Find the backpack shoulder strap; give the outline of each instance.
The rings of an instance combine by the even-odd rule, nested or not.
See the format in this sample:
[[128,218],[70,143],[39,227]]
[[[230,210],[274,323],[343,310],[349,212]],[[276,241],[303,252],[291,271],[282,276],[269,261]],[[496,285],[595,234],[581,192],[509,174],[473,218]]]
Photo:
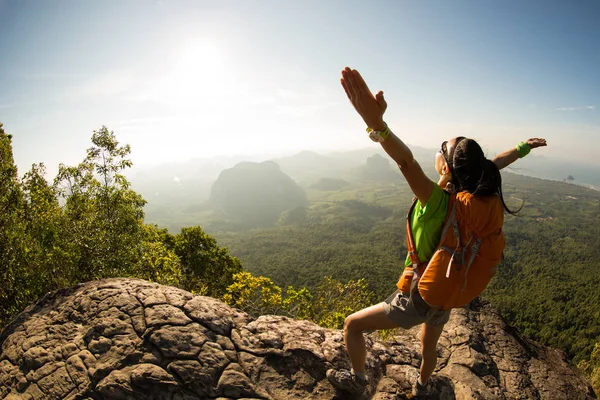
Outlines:
[[415,196],[409,209],[406,220],[406,238],[407,248],[409,255],[414,271],[417,271],[417,267],[418,267],[420,263],[418,255],[416,249],[412,232],[411,225],[411,216],[418,200],[416,196]]
[[[406,219],[406,238],[407,248],[412,265],[415,271],[421,265],[416,248],[413,235],[412,236],[411,217],[418,200],[416,196],[415,196],[409,209]],[[443,231],[440,237],[440,243],[438,243],[438,249],[443,239],[446,235],[450,227],[454,227],[455,233],[457,233],[456,222],[456,195],[450,195],[449,201],[446,214]]]
[[[456,200],[456,195],[450,195],[449,202],[447,207],[447,211],[443,229],[440,238],[440,243],[444,239],[450,227],[452,227],[454,231],[456,237],[458,230],[457,232],[456,210],[457,206],[456,205],[457,201]],[[460,241],[460,236],[458,236],[458,240]]]

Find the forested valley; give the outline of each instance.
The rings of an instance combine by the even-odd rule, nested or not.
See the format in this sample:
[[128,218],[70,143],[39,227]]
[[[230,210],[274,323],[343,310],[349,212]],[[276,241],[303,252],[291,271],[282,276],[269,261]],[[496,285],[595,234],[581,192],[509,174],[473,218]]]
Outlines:
[[[93,133],[91,146],[78,166],[61,166],[52,184],[47,181],[43,164],[36,164],[20,178],[12,156],[11,137],[0,127],[0,264],[0,327],[6,325],[16,314],[48,292],[90,280],[119,276],[134,277],[182,288],[198,294],[217,297],[252,314],[277,313],[310,320],[327,327],[341,328],[345,315],[384,299],[393,291],[406,257],[404,223],[412,195],[401,175],[378,157],[366,158],[366,165],[299,177],[281,167],[297,184],[299,191],[269,163],[268,169],[295,193],[294,207],[282,212],[278,201],[260,209],[262,214],[276,208],[278,217],[258,218],[248,203],[262,199],[240,194],[228,195],[221,186],[220,198],[197,206],[200,213],[176,233],[145,220],[145,201],[125,177],[124,171],[131,167],[129,146],[119,144],[113,132],[104,127]],[[515,216],[505,216],[506,249],[504,262],[483,296],[499,309],[506,321],[534,340],[563,350],[590,378],[598,392],[600,386],[600,193],[577,185],[503,173],[504,195],[512,209],[524,208]],[[246,202],[245,208],[235,208],[235,214],[220,205],[234,197]],[[255,193],[270,192],[263,187]],[[239,215],[251,215],[245,221]]]
[[[507,241],[504,260],[497,275],[483,295],[499,309],[510,324],[520,329],[528,336],[545,344],[562,349],[577,361],[588,358],[600,334],[600,193],[574,185],[519,176],[505,173],[505,195],[514,210],[524,202],[523,208],[516,216],[506,215],[505,234]],[[293,218],[284,216],[276,227],[232,233],[213,233],[220,243],[227,246],[232,254],[240,258],[246,270],[254,274],[268,276],[281,287],[306,285],[309,289],[319,284],[324,274],[342,280],[365,278],[380,302],[394,290],[406,256],[405,231],[406,212],[412,198],[407,184],[372,182],[359,187],[350,187],[341,191],[310,191],[311,207]]]

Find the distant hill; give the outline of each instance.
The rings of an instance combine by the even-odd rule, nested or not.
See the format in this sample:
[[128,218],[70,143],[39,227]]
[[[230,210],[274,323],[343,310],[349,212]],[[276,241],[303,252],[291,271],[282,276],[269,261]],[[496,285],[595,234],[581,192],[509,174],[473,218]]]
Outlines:
[[211,188],[209,204],[214,208],[223,210],[228,218],[238,220],[256,226],[270,226],[276,222],[282,212],[300,207],[308,206],[307,196],[302,188],[287,175],[282,172],[278,164],[272,161],[266,161],[261,163],[245,162],[240,163],[229,169],[223,170]]
[[322,178],[316,183],[311,185],[310,188],[319,190],[330,191],[339,190],[343,188],[352,185],[347,181],[342,179],[330,178]]
[[389,157],[385,157],[380,154],[375,154],[367,158],[365,165],[360,167],[359,174],[365,179],[379,181],[391,181],[400,180],[404,181],[404,179],[397,168],[392,169],[392,164],[389,160]]
[[[175,232],[184,226],[199,224],[206,226],[215,219],[226,219],[225,215],[215,215],[205,203],[209,197],[212,186],[224,169],[230,168],[242,161],[261,162],[269,158],[257,155],[237,156],[227,157],[215,157],[141,168],[136,167],[130,177],[134,189],[143,195],[148,202],[144,210],[148,221],[164,226]],[[282,173],[294,180],[297,185],[307,190],[327,190],[320,187],[324,178],[342,180],[359,186],[366,181],[374,180],[364,173],[369,168],[367,160],[376,155],[375,162],[385,170],[384,174],[390,173],[390,179],[377,179],[373,181],[406,184],[397,167],[379,146],[375,145],[361,149],[341,152],[321,153],[303,151],[293,155],[270,159],[278,164]],[[595,188],[600,188],[600,168],[576,163],[547,158],[542,155],[538,153],[532,153],[502,173],[514,173]],[[412,146],[411,151],[422,167],[425,173],[433,180],[438,180],[434,167],[434,155],[436,150]],[[213,229],[219,230],[226,228],[218,223]],[[387,160],[388,167],[382,164]],[[375,178],[382,175],[374,173]]]

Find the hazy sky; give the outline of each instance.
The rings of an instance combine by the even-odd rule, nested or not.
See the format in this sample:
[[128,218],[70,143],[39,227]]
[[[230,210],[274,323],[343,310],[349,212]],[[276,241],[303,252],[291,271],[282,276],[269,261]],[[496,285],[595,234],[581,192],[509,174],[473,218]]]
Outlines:
[[492,154],[531,136],[547,137],[550,146],[537,154],[571,159],[600,166],[600,1],[557,1],[336,1],[332,0],[144,1],[58,1],[0,0],[0,121],[13,136],[14,156],[22,174],[34,162],[45,162],[52,173],[60,162],[73,165],[83,158],[93,130],[105,125],[114,130],[122,143],[131,143],[133,161],[138,165],[225,154],[252,153],[289,153],[299,149],[338,150],[375,146],[366,136],[363,122],[349,104],[339,83],[340,71],[346,65],[359,69],[373,90],[384,89],[389,106],[386,119],[391,128],[409,144],[437,148],[442,140],[458,135],[474,137]]

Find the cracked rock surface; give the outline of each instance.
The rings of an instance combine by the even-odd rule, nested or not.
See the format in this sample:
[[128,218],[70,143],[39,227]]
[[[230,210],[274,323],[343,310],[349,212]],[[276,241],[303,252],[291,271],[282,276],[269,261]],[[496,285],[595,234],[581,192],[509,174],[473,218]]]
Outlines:
[[[7,326],[0,335],[0,399],[220,399],[338,399],[351,398],[346,394],[336,392],[324,376],[329,368],[350,368],[344,347],[342,331],[325,329],[312,323],[279,316],[262,316],[256,319],[213,298],[197,296],[176,288],[133,279],[108,279],[82,284],[48,294],[36,304],[29,307]],[[439,362],[432,383],[431,399],[592,399],[596,397],[588,383],[566,361],[562,352],[533,343],[505,324],[489,304],[477,302],[468,309],[455,309],[438,345]],[[366,397],[379,400],[410,398],[412,384],[418,375],[420,360],[418,328],[413,328],[384,343],[367,334],[368,353],[367,366],[369,385]]]

